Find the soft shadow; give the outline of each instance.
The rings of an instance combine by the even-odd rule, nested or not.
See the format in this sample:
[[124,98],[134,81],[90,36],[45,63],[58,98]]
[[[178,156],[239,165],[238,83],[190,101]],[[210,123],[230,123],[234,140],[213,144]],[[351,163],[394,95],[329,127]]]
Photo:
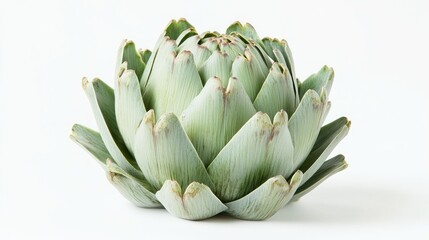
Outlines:
[[[197,221],[181,219],[180,220],[198,223],[198,222],[207,223],[229,223],[237,221],[239,219],[234,218],[228,214],[224,212],[222,212],[208,219],[200,220],[195,220]],[[158,215],[162,215],[163,214],[167,216],[173,218],[177,218],[168,213],[167,210],[161,207],[155,208],[139,208],[129,203],[130,207],[134,208],[133,211],[136,208],[147,213],[154,213]]]
[[[273,216],[269,221],[290,222],[309,222],[330,223],[334,222],[346,224],[348,223],[369,222],[380,222],[390,220],[399,219],[401,214],[410,203],[411,199],[406,197],[406,194],[389,189],[377,188],[366,188],[348,187],[340,188],[325,190],[321,193],[310,193],[298,201],[290,203]],[[335,193],[335,195],[330,195],[327,193]]]
[[[272,222],[311,223],[340,223],[344,224],[369,223],[381,222],[394,220],[404,218],[404,213],[408,212],[408,208],[414,203],[412,197],[405,193],[391,189],[373,187],[369,188],[344,186],[345,187],[331,187],[322,191],[317,191],[311,192],[298,201],[290,203],[280,210],[272,217],[266,221]],[[242,223],[243,220],[237,219],[224,212],[210,218],[200,221],[190,221],[196,223],[229,224]],[[158,214],[168,214],[166,210],[162,208],[139,208],[143,211]]]
[[219,214],[203,221],[206,223],[226,223],[230,224],[230,223],[238,221],[237,220],[237,219],[232,217],[232,216],[224,212],[223,212]]

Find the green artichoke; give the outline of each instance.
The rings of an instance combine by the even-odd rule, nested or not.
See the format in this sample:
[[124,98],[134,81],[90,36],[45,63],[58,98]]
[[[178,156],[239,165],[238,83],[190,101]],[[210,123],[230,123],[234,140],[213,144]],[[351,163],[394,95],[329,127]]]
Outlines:
[[322,127],[330,106],[328,98],[334,75],[332,68],[326,66],[300,83],[296,77],[291,51],[286,41],[268,38],[260,39],[252,25],[237,22],[228,27],[225,34],[214,32],[197,33],[193,26],[184,19],[169,23],[153,50],[137,50],[133,42],[126,40],[120,46],[115,78],[115,89],[111,88],[98,78],[91,81],[83,78],[83,87],[90,102],[100,133],[76,123],[72,129],[71,138],[97,158],[105,170],[110,181],[125,197],[139,207],[163,207],[172,214],[180,218],[195,220],[208,218],[224,211],[237,218],[252,220],[262,220],[270,217],[289,202],[302,197],[331,175],[346,168],[347,164],[342,155],[326,160],[333,149],[348,133],[350,123],[344,116]]

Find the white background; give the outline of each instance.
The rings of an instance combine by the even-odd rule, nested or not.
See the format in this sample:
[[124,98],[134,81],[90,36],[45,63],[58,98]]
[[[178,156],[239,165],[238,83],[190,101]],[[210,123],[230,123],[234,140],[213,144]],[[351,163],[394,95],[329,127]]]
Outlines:
[[[71,1],[1,1],[0,57],[0,239],[156,239],[160,238],[189,239],[253,238],[276,239],[429,239],[429,101],[428,93],[429,19],[427,1],[259,1],[141,1]],[[208,30],[222,31],[235,20],[252,23],[260,35],[286,38],[292,47],[298,75],[302,80],[325,64],[335,67],[336,77],[331,94],[333,104],[328,121],[344,115],[352,119],[352,128],[348,136],[334,152],[345,154],[350,166],[347,170],[332,177],[300,201],[286,207],[267,222],[248,222],[222,216],[199,222],[184,221],[171,216],[164,210],[139,209],[127,202],[107,181],[102,170],[94,160],[68,138],[72,124],[76,122],[95,128],[95,122],[87,100],[81,88],[81,77],[99,77],[112,85],[116,52],[122,38],[133,39],[140,48],[151,48],[171,18],[185,17],[201,32]]]

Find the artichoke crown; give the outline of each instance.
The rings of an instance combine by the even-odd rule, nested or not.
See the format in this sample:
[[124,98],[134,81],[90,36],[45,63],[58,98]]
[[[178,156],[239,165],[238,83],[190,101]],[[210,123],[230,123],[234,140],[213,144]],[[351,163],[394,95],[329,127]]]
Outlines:
[[326,66],[300,83],[296,76],[291,51],[286,41],[268,38],[260,39],[254,28],[249,24],[233,23],[224,34],[209,32],[198,34],[193,26],[183,18],[169,23],[152,52],[148,50],[137,50],[133,41],[124,40],[119,48],[114,90],[98,78],[91,81],[83,78],[83,86],[95,116],[99,132],[77,124],[73,126],[71,138],[94,156],[107,172],[108,179],[125,197],[138,206],[145,207],[164,207],[172,214],[181,218],[196,220],[210,217],[224,211],[238,218],[254,220],[260,220],[270,217],[291,200],[296,200],[311,190],[332,174],[344,169],[347,165],[342,154],[326,161],[333,149],[348,133],[350,123],[344,116],[322,127],[330,106],[328,98],[334,76],[332,68]]

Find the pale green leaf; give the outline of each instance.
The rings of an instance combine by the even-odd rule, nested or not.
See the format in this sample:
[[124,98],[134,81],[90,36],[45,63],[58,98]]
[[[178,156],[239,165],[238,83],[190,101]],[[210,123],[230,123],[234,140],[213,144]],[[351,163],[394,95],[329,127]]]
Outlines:
[[[154,49],[147,61],[145,63],[146,65],[141,78],[140,81],[140,86],[143,92],[146,87],[149,78],[152,73],[155,60],[157,56],[160,51],[159,47],[162,45],[166,45],[166,41],[170,43],[174,43],[175,41],[170,40],[170,39],[163,34],[162,34],[157,41]],[[175,49],[175,45],[173,45],[173,49],[170,50],[172,51],[176,50]]]
[[247,93],[252,101],[254,101],[268,73],[268,72],[265,74],[261,71],[257,58],[246,48],[244,56],[240,56],[235,59],[232,65],[232,76],[237,78],[243,85]]
[[168,36],[170,39],[175,40],[179,37],[181,33],[190,28],[194,28],[193,27],[186,19],[182,18],[178,19],[180,20],[172,20],[167,26],[165,32],[165,36]]
[[220,78],[210,78],[201,92],[182,113],[181,121],[187,134],[205,165],[208,166],[211,162],[225,145],[236,133],[256,112],[242,85],[237,79],[231,78],[228,85],[227,89],[223,89]]
[[291,77],[287,69],[285,71],[278,63],[274,63],[255,100],[254,103],[255,108],[259,111],[266,112],[272,119],[278,111],[282,109],[286,111],[290,116],[294,112],[296,108],[295,103],[295,95],[292,82]]
[[331,108],[331,104],[332,105],[330,101],[329,100],[326,104],[323,115],[322,114],[321,125],[323,125],[329,112]]
[[313,90],[309,90],[304,96],[298,107],[294,113],[291,117],[289,123],[289,129],[292,137],[293,143],[295,149],[294,158],[294,168],[299,167],[303,162],[310,152],[316,140],[320,130],[322,117],[326,106],[325,102],[322,102],[318,94]]
[[200,220],[208,218],[226,210],[227,208],[212,192],[208,186],[197,182],[193,182],[188,186],[183,194],[180,185],[177,181],[166,180],[161,189],[156,194],[157,199],[160,201],[169,213],[177,217],[190,220]]
[[271,68],[273,62],[270,58],[268,54],[267,54],[262,46],[263,46],[262,42],[260,42],[255,45],[255,48],[258,52],[258,54],[264,62],[267,69]]
[[[251,36],[248,34],[240,32],[235,31],[230,33],[232,37],[231,38],[235,40],[231,42],[238,43],[240,43],[243,47],[243,48],[249,45],[255,47],[255,48],[258,52],[258,54],[265,63],[268,69],[269,68],[271,67],[272,61],[266,51],[264,47],[264,43],[259,39],[255,31],[256,36]],[[252,26],[251,28],[254,30]]]
[[115,113],[115,99],[113,90],[107,85],[99,79],[95,79],[90,83],[85,77],[82,81],[83,87],[91,105],[100,134],[103,141],[110,154],[119,166],[129,173],[139,178],[143,178],[134,159],[129,152],[118,129]]
[[242,40],[241,39],[239,35],[241,35],[238,33],[233,33],[235,34],[225,36],[223,37],[227,38],[230,43],[234,45],[235,48],[239,49],[239,51],[241,54],[244,53],[245,49],[247,45],[247,43],[246,43]]
[[344,156],[342,155],[337,155],[337,156],[331,159],[324,162],[323,164],[312,177],[301,186],[298,189],[292,199],[292,201],[296,201],[303,196],[315,188],[325,180],[336,173],[341,171],[345,169],[348,166]]
[[301,98],[309,89],[313,89],[315,91],[320,95],[323,88],[326,90],[328,96],[333,82],[334,76],[334,72],[332,68],[328,67],[325,64],[317,73],[313,74],[307,78],[304,82],[301,83],[299,89],[299,93]]
[[349,130],[351,122],[346,119],[348,118],[342,117],[328,124],[321,128],[319,135],[314,145],[312,150],[307,158],[299,168],[304,174],[303,180],[301,183],[301,185],[305,183],[322,165],[336,146],[347,134]]
[[291,75],[294,87],[294,91],[296,96],[296,104],[300,103],[299,102],[298,85],[297,78],[295,72],[295,68],[293,59],[291,51],[288,44],[284,39],[280,41],[277,39],[264,38],[262,41],[266,51],[268,54],[273,60],[283,64],[288,68]]
[[139,82],[134,70],[125,70],[119,78],[115,82],[115,112],[117,123],[119,130],[130,153],[133,153],[134,141],[135,134],[138,127],[146,112],[146,111],[141,94]]
[[112,159],[101,138],[100,134],[97,132],[84,126],[78,124],[74,124],[72,128],[72,132],[70,136],[72,140],[85,149],[93,156],[97,159],[104,169],[106,169],[106,161],[108,158]]
[[231,59],[231,63],[237,56],[244,54],[245,48],[240,44],[239,44],[232,42],[228,42],[224,41],[218,46],[220,47],[220,51],[225,53],[228,54],[229,58]]
[[116,69],[116,73],[115,77],[118,77],[119,75],[120,70],[119,70],[122,63],[127,62],[127,66],[129,70],[130,69],[134,70],[139,80],[142,76],[143,72],[145,68],[145,64],[141,56],[138,51],[137,51],[134,43],[130,40],[124,40],[121,44],[121,46],[118,51],[118,61]]
[[150,50],[146,49],[144,50],[139,50],[139,53],[142,59],[145,64],[147,63],[152,53]]
[[212,52],[217,51],[215,50],[219,50],[219,47],[217,39],[213,38],[207,38],[209,39],[204,39],[204,41],[201,45],[207,48],[208,49]]
[[219,37],[221,34],[215,31],[207,31],[205,32],[204,32],[201,34],[200,35],[202,39],[212,38]]
[[200,45],[199,44],[200,38],[201,40],[200,36],[196,35],[185,40],[178,48],[179,52],[186,51],[191,51],[194,57],[195,64],[198,70],[200,68],[212,54],[212,53],[207,47]]
[[264,80],[267,75],[271,66],[272,66],[271,62],[266,62],[263,56],[256,45],[252,44],[250,44],[246,46],[246,50],[248,50],[248,53],[245,50],[245,56],[247,53],[254,61],[254,65],[259,72],[259,76],[260,75],[264,76]]
[[293,155],[294,151],[290,134],[288,128],[287,115],[283,110],[275,116],[273,124],[268,115],[258,112],[246,123],[219,153],[207,169],[214,184],[214,189],[217,196],[224,201],[231,201],[242,197],[250,192],[269,178],[278,175],[284,175],[292,171]]
[[220,51],[214,51],[207,61],[203,64],[199,70],[199,73],[203,82],[206,83],[206,81],[212,77],[216,77],[220,79],[221,79],[223,87],[227,87],[228,81],[231,75],[232,61],[229,56],[225,53],[221,53]]
[[155,194],[150,191],[152,189],[151,186],[146,183],[142,183],[141,180],[135,178],[129,175],[117,165],[108,158],[107,165],[107,176],[108,180],[112,183],[123,196],[134,204],[139,207],[149,208],[160,207],[161,205],[156,198]]
[[176,42],[178,46],[188,39],[189,38],[193,36],[197,36],[198,34],[194,28],[188,28],[188,29],[184,31],[177,37]]
[[147,66],[143,74],[142,82],[146,76],[146,84],[144,88],[141,84],[141,89],[144,89],[143,98],[145,105],[148,109],[153,109],[153,104],[154,98],[153,94],[152,85],[156,85],[158,81],[165,82],[170,78],[171,72],[173,68],[174,61],[176,54],[176,50],[177,46],[174,40],[170,40],[167,36],[163,38],[161,38],[157,44],[158,46],[150,58]]
[[176,58],[174,51],[176,45],[170,41],[172,40],[167,40],[161,46],[159,50],[158,55],[155,60],[152,73],[149,78],[143,97],[147,109],[154,109],[156,116],[158,117],[164,113],[172,112],[178,115],[186,108],[194,97],[198,95],[202,88],[202,83],[193,59],[192,53],[188,51],[181,51]]
[[279,64],[282,64],[283,67],[288,68],[285,60],[280,50],[275,48],[273,49],[273,53]]
[[[287,42],[284,40],[279,41],[278,39],[274,39],[271,41],[271,45],[273,50],[276,49],[280,51],[284,61],[285,61],[286,65],[288,68],[291,74],[293,79],[297,78],[296,77],[295,73],[294,64],[291,52]],[[280,55],[278,59],[277,57],[277,61],[280,61]]]
[[271,44],[272,40],[271,38],[266,37],[262,39],[262,41],[263,45],[262,45],[265,51],[272,60],[277,60],[277,58],[274,54],[273,50],[274,50]]
[[235,32],[239,33],[247,38],[254,40],[252,41],[256,41],[260,40],[260,39],[256,31],[252,25],[248,23],[245,23],[244,25],[237,21],[236,21],[227,28],[226,33],[229,34]]
[[175,180],[179,182],[182,187],[187,187],[192,181],[197,181],[205,184],[211,187],[211,182],[204,166],[197,153],[182,127],[178,118],[172,113],[165,113],[155,125],[155,118],[153,110],[148,111],[137,132],[135,140],[135,155],[139,165],[147,179],[156,189],[160,189],[163,184],[166,180]]
[[272,216],[280,209],[288,203],[297,189],[302,179],[302,172],[297,171],[291,179],[290,184],[288,184],[284,177],[280,175],[269,179],[264,183],[246,196],[232,202],[225,204],[228,208],[227,212],[233,216],[241,219],[250,220],[263,220]]
[[[289,69],[294,80],[296,80],[297,77],[295,73],[295,69],[293,57],[291,50],[288,43],[284,40],[282,40],[284,46],[285,54],[285,58],[287,61]],[[296,82],[295,83],[296,88],[298,86]],[[297,88],[296,90],[298,90]]]

